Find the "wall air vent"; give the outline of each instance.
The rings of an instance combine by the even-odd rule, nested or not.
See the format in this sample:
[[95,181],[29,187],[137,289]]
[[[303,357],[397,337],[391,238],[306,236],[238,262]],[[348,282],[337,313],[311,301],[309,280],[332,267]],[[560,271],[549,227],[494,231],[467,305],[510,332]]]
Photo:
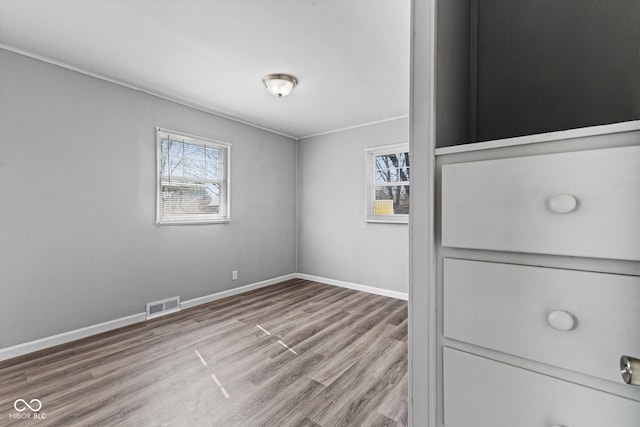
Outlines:
[[157,317],[176,312],[180,310],[180,296],[170,298],[166,299],[149,303],[146,304],[146,319],[148,320]]

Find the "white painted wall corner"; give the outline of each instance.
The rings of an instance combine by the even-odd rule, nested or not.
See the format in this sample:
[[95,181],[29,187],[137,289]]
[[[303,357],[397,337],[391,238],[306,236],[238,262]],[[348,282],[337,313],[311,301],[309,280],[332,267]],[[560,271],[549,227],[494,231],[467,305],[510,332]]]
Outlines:
[[408,293],[401,292],[363,285],[349,282],[312,275],[301,273],[294,275],[298,278],[331,285],[356,290],[379,295],[403,300],[408,301]]

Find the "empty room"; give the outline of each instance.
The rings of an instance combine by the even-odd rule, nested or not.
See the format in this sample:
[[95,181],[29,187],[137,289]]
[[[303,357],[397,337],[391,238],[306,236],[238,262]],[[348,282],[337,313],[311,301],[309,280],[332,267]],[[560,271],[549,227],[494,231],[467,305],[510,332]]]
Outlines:
[[0,0],[0,399],[0,426],[77,426],[400,427],[637,427],[640,423],[640,4],[637,0],[235,0]]
[[[2,144],[2,177],[12,184],[2,190],[2,295],[7,304],[0,317],[0,425],[210,425],[214,426],[355,425],[408,425],[407,341],[409,172],[409,1],[395,3],[271,2],[138,1],[0,2],[0,84]],[[380,87],[387,75],[395,75],[395,85]]]

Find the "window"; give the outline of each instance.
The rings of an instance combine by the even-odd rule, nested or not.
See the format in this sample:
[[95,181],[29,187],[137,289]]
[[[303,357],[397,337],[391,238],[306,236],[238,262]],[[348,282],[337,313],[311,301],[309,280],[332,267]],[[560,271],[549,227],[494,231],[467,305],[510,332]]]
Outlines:
[[373,222],[394,222],[407,223],[409,218],[410,190],[410,165],[409,144],[403,143],[383,147],[379,147],[366,150],[367,171],[367,197],[366,220]]
[[157,128],[157,195],[156,224],[199,223],[223,222],[230,220],[229,201],[229,179],[230,145],[225,143]]

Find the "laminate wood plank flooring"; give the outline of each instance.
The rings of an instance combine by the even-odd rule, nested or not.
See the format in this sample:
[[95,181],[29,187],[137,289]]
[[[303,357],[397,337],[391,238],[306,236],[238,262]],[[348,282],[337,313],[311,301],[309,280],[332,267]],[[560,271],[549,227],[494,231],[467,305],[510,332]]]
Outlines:
[[[286,282],[213,302],[146,322],[98,335],[0,363],[0,426],[146,426],[331,427],[348,426],[395,427],[407,425],[407,302],[299,279]],[[41,419],[15,419],[14,401],[38,399],[42,402]]]

